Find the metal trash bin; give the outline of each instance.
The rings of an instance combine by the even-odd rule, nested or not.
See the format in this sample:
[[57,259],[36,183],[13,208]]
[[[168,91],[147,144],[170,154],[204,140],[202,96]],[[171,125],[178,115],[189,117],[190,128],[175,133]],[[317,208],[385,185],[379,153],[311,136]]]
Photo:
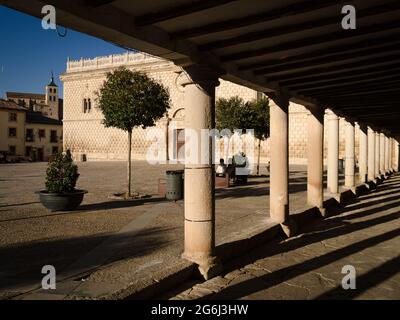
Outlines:
[[183,180],[184,170],[170,170],[166,172],[166,198],[169,200],[179,200],[183,199],[183,195],[184,185]]

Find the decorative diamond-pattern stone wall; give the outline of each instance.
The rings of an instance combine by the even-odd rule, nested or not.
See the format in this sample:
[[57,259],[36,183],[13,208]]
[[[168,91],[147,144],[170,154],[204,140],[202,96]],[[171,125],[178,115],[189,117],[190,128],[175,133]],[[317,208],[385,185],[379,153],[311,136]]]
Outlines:
[[[105,128],[102,122],[102,115],[96,104],[96,94],[106,77],[106,73],[122,65],[128,68],[145,72],[168,88],[171,99],[171,108],[167,115],[170,120],[170,125],[178,129],[184,127],[184,100],[183,89],[179,83],[178,73],[175,72],[176,68],[172,63],[162,59],[140,54],[131,55],[117,55],[77,61],[68,61],[67,72],[60,77],[64,83],[64,149],[70,149],[76,160],[81,160],[81,155],[86,154],[87,160],[127,160],[127,133],[115,128]],[[289,155],[291,163],[306,163],[307,153],[307,119],[309,112],[304,106],[291,103],[289,109]],[[257,99],[257,91],[220,79],[220,84],[216,89],[216,98],[239,96],[246,101]],[[136,159],[145,159],[149,147],[154,141],[146,141],[146,134],[149,129],[136,128],[133,133],[132,142],[132,156]],[[261,143],[261,161],[266,162],[269,158],[269,138]],[[344,141],[345,121],[340,119],[340,157],[344,158]],[[84,113],[83,106],[83,99],[90,99],[92,107],[89,113]],[[165,132],[166,126],[166,117],[157,122],[156,126]],[[166,147],[165,142],[158,152],[166,158]],[[358,126],[356,132],[356,156],[358,159]],[[255,158],[257,154],[258,141],[254,141]],[[223,155],[223,142],[219,141],[220,151]],[[173,134],[170,129],[169,134],[170,148]],[[325,133],[325,158],[327,142]],[[170,158],[173,153],[169,150]]]

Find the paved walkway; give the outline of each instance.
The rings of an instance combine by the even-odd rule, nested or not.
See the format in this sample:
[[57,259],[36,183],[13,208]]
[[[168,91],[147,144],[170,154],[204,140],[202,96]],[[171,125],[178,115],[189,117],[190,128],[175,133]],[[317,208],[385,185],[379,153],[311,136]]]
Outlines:
[[[135,201],[110,200],[107,196],[113,192],[124,190],[126,162],[93,162],[79,163],[80,177],[78,181],[78,187],[90,190],[79,210],[68,212],[49,212],[38,201],[35,191],[43,188],[46,163],[36,163],[0,165],[0,298],[16,297],[40,287],[42,266],[48,264],[56,266],[58,281],[64,280],[50,296],[61,300],[68,296],[101,297],[140,280],[158,281],[157,274],[166,267],[179,268],[187,263],[180,258],[183,248],[183,203],[165,201],[157,196],[157,179],[166,175],[164,170],[180,168],[177,166],[151,166],[144,162],[138,161],[133,164],[134,179],[134,190],[152,195],[152,198]],[[269,181],[266,167],[262,166],[262,177],[252,177],[247,185],[216,190],[216,243],[221,244],[245,238],[264,229],[273,223],[269,217]],[[291,214],[306,210],[306,175],[305,166],[291,166],[290,181]],[[41,298],[50,298],[48,293]]]
[[[163,298],[182,299],[400,299],[400,174],[388,180],[372,193],[360,197],[353,203],[347,206],[336,215],[310,226],[297,237],[284,241],[275,241],[253,251],[235,264],[231,264],[224,275],[199,284],[181,289],[163,296]],[[355,266],[356,274],[356,290],[344,290],[341,285],[342,279],[345,275],[340,272],[345,265]]]

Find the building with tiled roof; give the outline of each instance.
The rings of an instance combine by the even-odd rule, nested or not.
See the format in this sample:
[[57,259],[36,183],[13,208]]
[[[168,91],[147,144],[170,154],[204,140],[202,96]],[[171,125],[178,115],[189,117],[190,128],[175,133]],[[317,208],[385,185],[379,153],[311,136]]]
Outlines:
[[58,98],[58,86],[54,82],[54,77],[52,76],[49,83],[45,88],[45,94],[30,93],[18,92],[6,92],[6,100],[12,101],[23,107],[25,107],[32,111],[40,112],[44,115],[51,118],[58,120],[62,120],[62,104],[63,100]]
[[40,112],[30,110],[29,107],[22,106],[13,101],[4,100],[0,99],[0,153],[7,153],[7,160],[12,160],[21,159],[35,161],[44,161],[48,160],[49,156],[55,153],[62,151],[62,121],[57,119],[51,118]]

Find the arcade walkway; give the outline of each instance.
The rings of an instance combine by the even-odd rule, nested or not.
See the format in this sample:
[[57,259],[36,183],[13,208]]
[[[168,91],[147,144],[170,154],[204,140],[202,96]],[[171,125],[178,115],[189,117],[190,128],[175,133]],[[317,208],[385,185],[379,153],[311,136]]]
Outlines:
[[[234,265],[230,265],[224,275],[194,286],[180,293],[171,294],[173,299],[352,299],[400,299],[400,175],[396,174],[370,194],[362,196],[333,216],[323,221],[312,225],[298,236],[281,242],[275,241],[253,251]],[[341,285],[342,279],[345,275],[340,272],[345,265],[353,265],[356,270],[356,290],[344,290]]]

